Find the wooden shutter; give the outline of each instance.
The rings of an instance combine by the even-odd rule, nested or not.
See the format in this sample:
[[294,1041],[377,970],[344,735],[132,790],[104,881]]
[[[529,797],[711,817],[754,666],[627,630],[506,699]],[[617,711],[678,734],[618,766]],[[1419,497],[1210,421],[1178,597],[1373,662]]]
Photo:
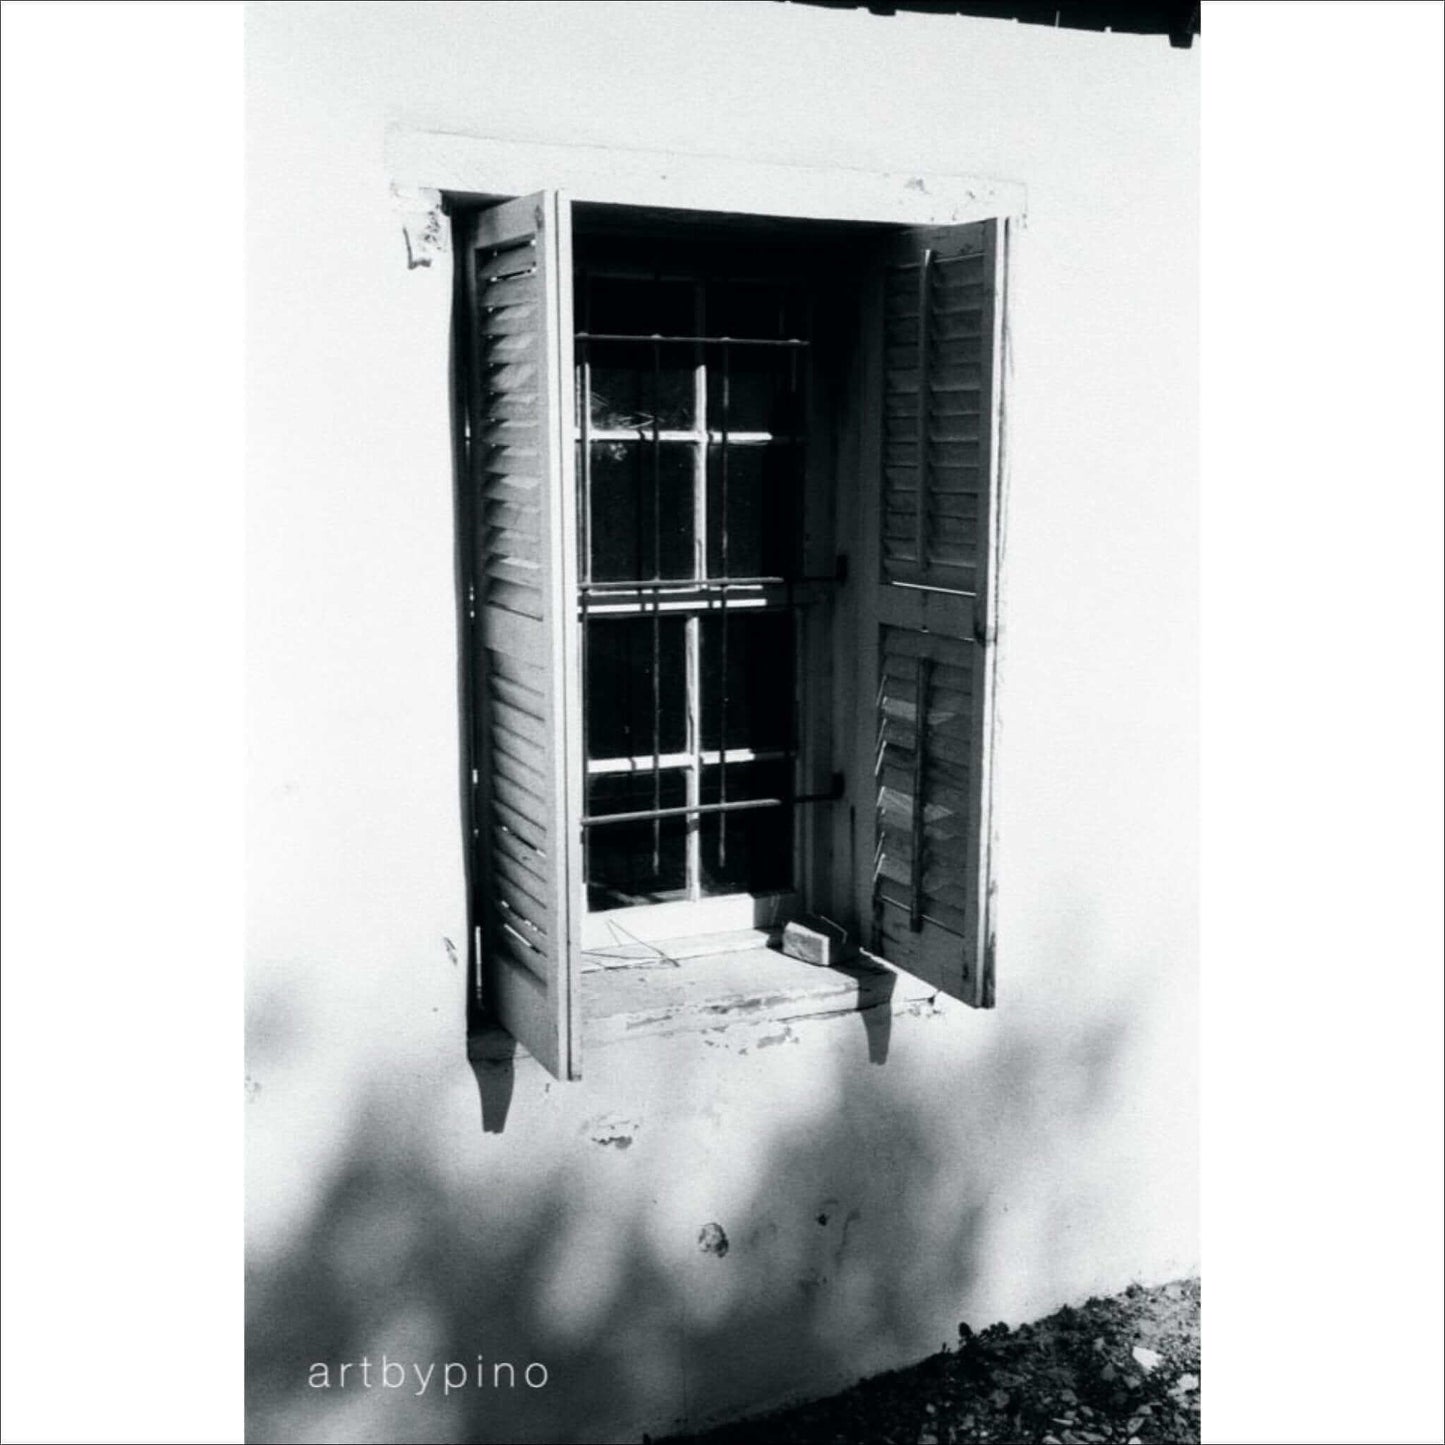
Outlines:
[[557,1077],[579,1076],[578,1028],[574,1015],[580,919],[580,751],[577,715],[576,539],[571,389],[571,266],[568,204],[553,191],[503,203],[479,214],[463,258],[471,346],[468,382],[468,455],[474,708],[474,872],[480,941],[482,1008]]
[[875,684],[859,750],[870,794],[860,800],[858,910],[871,920],[872,947],[880,956],[969,1004],[988,1008],[993,1002],[989,802],[993,726],[998,532],[998,424],[1001,342],[1002,222],[905,232],[890,243],[873,298],[872,359],[866,370],[865,531],[860,647],[863,676]]

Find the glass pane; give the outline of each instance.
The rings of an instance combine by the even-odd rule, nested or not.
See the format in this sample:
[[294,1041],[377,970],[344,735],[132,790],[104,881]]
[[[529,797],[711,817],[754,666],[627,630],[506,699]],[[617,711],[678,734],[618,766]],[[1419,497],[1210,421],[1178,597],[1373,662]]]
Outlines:
[[591,333],[637,335],[695,335],[695,286],[691,281],[663,281],[646,278],[614,278],[593,275],[575,313],[583,329]]
[[[712,577],[791,577],[797,574],[800,555],[799,531],[802,484],[803,448],[782,444],[711,445],[708,450],[708,575]],[[726,474],[722,465],[726,454]]]
[[590,426],[599,429],[650,432],[655,427],[660,430],[692,430],[696,421],[695,394],[696,349],[692,344],[663,343],[585,342],[591,385]]
[[690,578],[694,576],[694,447],[691,443],[591,442],[590,577],[593,581],[643,581],[658,578]]
[[[780,798],[784,806],[700,815],[701,891],[705,894],[778,891],[792,887],[793,807],[786,804],[792,793],[792,761],[749,764],[729,764],[726,770],[726,796],[731,802],[749,798]],[[722,768],[709,766],[702,771],[701,799],[705,804],[722,800]]]
[[586,744],[588,759],[625,758],[682,751],[686,743],[685,623],[679,616],[594,618],[586,623]]
[[797,436],[801,430],[800,388],[803,359],[797,350],[789,348],[712,345],[707,348],[708,426],[712,432],[764,432],[777,436]]
[[702,688],[702,738],[704,750],[718,750],[722,736],[723,682],[726,677],[726,747],[760,751],[792,748],[795,699],[793,612],[747,612],[738,610],[723,617],[713,612],[702,619],[701,656]]
[[805,335],[804,297],[799,287],[783,283],[719,279],[708,283],[706,295],[706,326],[708,335],[758,339],[801,338]]
[[[686,819],[680,817],[588,827],[585,849],[589,909],[595,910],[675,899],[686,895]],[[588,813],[595,816],[686,804],[686,774],[670,769],[655,776],[651,773],[596,776],[588,779]]]

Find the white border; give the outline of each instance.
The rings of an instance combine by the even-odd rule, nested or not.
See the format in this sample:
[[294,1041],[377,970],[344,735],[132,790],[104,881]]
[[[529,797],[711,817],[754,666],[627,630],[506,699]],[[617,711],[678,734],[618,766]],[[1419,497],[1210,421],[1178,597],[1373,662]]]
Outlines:
[[18,1442],[174,1442],[240,1439],[242,1402],[242,701],[242,8],[230,4],[3,5],[3,121],[3,429],[3,607],[3,1011],[3,1439]]
[[1441,5],[1287,3],[1206,6],[1203,181],[1203,769],[1203,1411],[1206,1442],[1441,1442],[1442,1422],[1442,761],[1442,202]]
[[[1206,1154],[1206,1440],[1441,1440],[1440,633],[1441,6],[1206,4],[1205,240]],[[5,1103],[5,1205],[5,1440],[240,1439],[239,1045],[233,1042],[240,928],[236,907],[238,751],[227,729],[189,732],[186,709],[205,696],[220,719],[232,708],[240,663],[227,642],[240,610],[234,473],[222,470],[185,515],[211,539],[204,555],[161,532],[118,549],[100,517],[76,519],[99,496],[148,503],[171,459],[111,435],[106,467],[90,465],[69,368],[40,369],[55,336],[87,337],[106,410],[87,413],[88,436],[144,412],[157,385],[204,426],[217,467],[236,455],[239,334],[239,6],[4,5],[4,553]],[[97,880],[93,820],[124,799],[122,771],[79,765],[69,718],[93,703],[94,676],[66,666],[107,612],[134,623],[152,577],[184,596],[202,554],[213,577],[195,619],[212,640],[160,685],[182,636],[133,626],[127,668],[157,712],[176,705],[168,731],[112,736],[133,769],[154,761],[147,811],[128,818],[129,846]],[[142,934],[115,927],[107,902],[165,897]],[[119,1010],[89,1006],[86,979],[107,970],[130,981]],[[56,178],[79,176],[91,225],[71,225]],[[1368,759],[1363,788],[1321,793],[1344,759]],[[139,291],[150,298],[145,348],[118,326]],[[1318,708],[1322,678],[1352,682],[1342,710]],[[186,796],[202,750],[211,770],[205,807]],[[136,156],[154,173],[186,178],[183,191],[137,183]],[[1330,869],[1342,837],[1358,863],[1343,890]],[[195,925],[182,987],[171,972],[185,926]],[[1368,474],[1351,470],[1360,440],[1383,443]],[[56,602],[54,579],[84,577],[92,591]],[[1315,497],[1349,506],[1304,508],[1300,478]],[[220,1020],[217,1030],[177,1026],[200,1013]],[[1287,466],[1265,467],[1282,435]]]

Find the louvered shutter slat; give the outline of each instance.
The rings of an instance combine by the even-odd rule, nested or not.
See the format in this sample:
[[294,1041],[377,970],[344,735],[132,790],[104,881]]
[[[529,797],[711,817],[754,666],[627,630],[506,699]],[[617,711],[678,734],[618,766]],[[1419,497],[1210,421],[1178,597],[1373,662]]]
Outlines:
[[858,886],[871,911],[874,951],[954,996],[981,1007],[993,1003],[992,962],[988,933],[985,810],[992,721],[992,603],[997,535],[995,523],[1000,222],[909,233],[894,243],[884,265],[878,303],[876,429],[878,475],[877,572],[863,606],[864,651],[875,660],[878,685],[871,721],[872,798],[867,877]]
[[570,407],[571,287],[567,205],[553,192],[495,206],[479,215],[465,259],[472,350],[468,407],[474,591],[476,793],[473,808],[483,1010],[558,1077],[577,1077],[579,1066],[574,1009],[580,875],[580,764],[568,738],[578,689],[576,636],[567,599],[575,594],[576,562]]

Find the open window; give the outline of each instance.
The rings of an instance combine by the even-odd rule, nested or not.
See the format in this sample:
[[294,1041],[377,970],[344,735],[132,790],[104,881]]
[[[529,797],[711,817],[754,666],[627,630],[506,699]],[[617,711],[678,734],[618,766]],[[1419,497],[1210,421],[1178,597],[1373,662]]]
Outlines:
[[621,946],[764,926],[809,913],[836,920],[877,957],[974,1006],[993,1004],[989,837],[998,557],[998,423],[1004,229],[998,220],[929,230],[580,204],[547,191],[467,211],[458,226],[464,479],[459,499],[470,769],[468,828],[481,1009],[561,1078],[580,1074],[580,977],[587,960]]

